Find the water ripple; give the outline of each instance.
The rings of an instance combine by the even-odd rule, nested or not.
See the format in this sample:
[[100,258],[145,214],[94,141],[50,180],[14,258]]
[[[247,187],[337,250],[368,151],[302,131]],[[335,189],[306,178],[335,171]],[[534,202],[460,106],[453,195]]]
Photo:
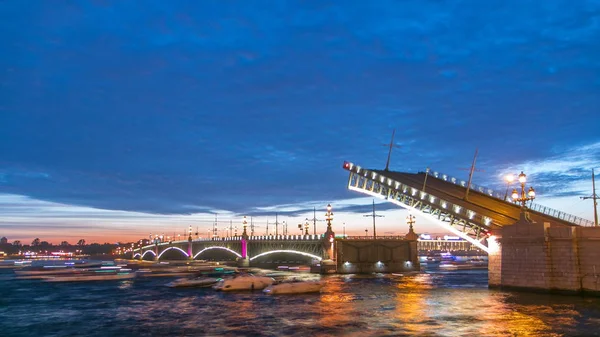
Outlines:
[[[308,294],[293,296],[270,296],[260,292],[222,293],[207,289],[171,289],[163,285],[173,279],[163,278],[69,284],[46,283],[35,280],[19,280],[0,274],[0,329],[2,336],[156,336],[340,336],[568,336],[572,335],[597,336],[600,330],[600,298],[588,298],[505,292],[486,289],[487,273],[483,271],[458,271],[454,272],[435,272],[399,277],[380,275],[373,277],[353,275],[323,277],[326,284],[321,294]],[[308,275],[313,279],[319,275]]]

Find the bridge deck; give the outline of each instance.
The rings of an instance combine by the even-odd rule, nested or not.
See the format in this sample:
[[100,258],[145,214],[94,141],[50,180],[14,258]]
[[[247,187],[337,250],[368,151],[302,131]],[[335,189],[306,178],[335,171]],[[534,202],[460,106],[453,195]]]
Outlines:
[[[493,219],[493,223],[497,225],[511,224],[517,221],[520,215],[520,205],[498,199],[471,189],[469,192],[468,201],[464,200],[466,188],[429,175],[427,178],[425,192],[463,207]],[[425,179],[425,173],[408,173],[377,170],[372,171],[403,183],[416,189],[421,190]],[[533,210],[529,210],[530,217],[533,221],[542,223],[549,222],[570,226],[575,226],[574,224]]]

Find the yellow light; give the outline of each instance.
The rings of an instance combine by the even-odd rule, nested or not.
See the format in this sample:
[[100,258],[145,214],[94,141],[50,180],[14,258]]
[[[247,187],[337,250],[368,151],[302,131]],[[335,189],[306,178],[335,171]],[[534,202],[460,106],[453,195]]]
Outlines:
[[500,246],[496,236],[495,235],[491,235],[487,240],[488,244],[488,254],[490,255],[497,254],[500,250]]
[[528,192],[529,197],[533,199],[534,197],[535,199],[535,189],[534,191],[533,187],[530,187],[529,191]]
[[519,196],[517,190],[515,189],[513,189],[512,196],[512,198],[516,200]]
[[526,181],[526,176],[523,172],[523,170],[519,175],[519,177],[518,178],[520,183],[524,184]]
[[505,178],[507,182],[511,183],[513,182],[515,178],[513,174],[510,174],[505,177]]
[[330,212],[331,212],[332,207],[329,203],[327,206],[327,211]]

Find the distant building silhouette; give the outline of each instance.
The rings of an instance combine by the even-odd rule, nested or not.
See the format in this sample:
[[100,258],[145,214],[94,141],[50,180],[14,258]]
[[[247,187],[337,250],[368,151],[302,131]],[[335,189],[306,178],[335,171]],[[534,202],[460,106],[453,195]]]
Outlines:
[[0,244],[6,244],[8,243],[8,239],[6,237],[2,237],[1,239],[0,237]]

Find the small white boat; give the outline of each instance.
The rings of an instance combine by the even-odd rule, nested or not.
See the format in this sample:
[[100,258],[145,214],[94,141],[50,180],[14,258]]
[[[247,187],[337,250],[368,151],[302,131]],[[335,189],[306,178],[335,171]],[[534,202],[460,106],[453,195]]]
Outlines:
[[273,284],[274,280],[272,279],[274,278],[249,275],[244,275],[233,278],[220,281],[214,286],[214,289],[224,291],[252,290],[261,290]]
[[169,287],[177,288],[180,287],[209,287],[223,279],[220,278],[202,277],[200,278],[181,278],[166,284]]
[[307,293],[320,292],[321,288],[324,286],[324,282],[318,281],[303,281],[299,282],[287,282],[271,285],[262,291],[268,294],[292,294]]

